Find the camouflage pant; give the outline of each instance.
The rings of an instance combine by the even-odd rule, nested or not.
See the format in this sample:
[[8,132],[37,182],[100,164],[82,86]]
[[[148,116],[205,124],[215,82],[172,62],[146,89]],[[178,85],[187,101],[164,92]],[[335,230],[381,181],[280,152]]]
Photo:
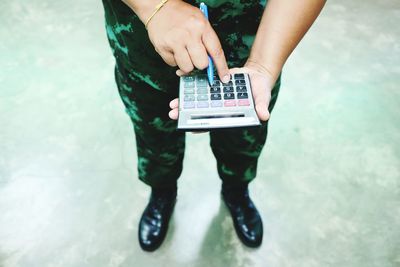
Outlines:
[[[178,96],[178,86],[179,80],[175,74],[175,69],[166,65],[154,50],[148,38],[146,30],[136,15],[120,1],[110,0],[104,0],[107,35],[114,55],[116,59],[115,78],[121,98],[133,123],[136,139],[139,179],[151,186],[166,186],[174,184],[181,174],[185,143],[185,133],[176,130],[177,123],[168,118],[169,102]],[[268,126],[267,122],[260,127],[229,129],[210,131],[210,144],[217,161],[218,172],[221,179],[228,183],[248,182],[255,178],[258,158],[266,141]],[[263,11],[263,5],[257,0],[246,1],[244,4],[239,1],[210,0],[205,2],[210,6],[210,17],[213,21],[212,25],[218,34],[230,67],[243,65],[247,58]],[[280,84],[280,77],[273,89],[269,110],[272,111],[278,95]],[[186,1],[197,5],[196,1]]]

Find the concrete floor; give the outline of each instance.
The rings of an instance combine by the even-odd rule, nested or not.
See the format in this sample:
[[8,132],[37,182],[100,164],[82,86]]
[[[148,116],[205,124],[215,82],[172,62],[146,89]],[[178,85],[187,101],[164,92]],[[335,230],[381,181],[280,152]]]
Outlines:
[[219,184],[214,159],[208,145],[208,135],[188,135],[184,173],[180,180],[179,197],[166,242],[156,253],[145,253],[140,250],[137,240],[137,224],[148,197],[148,188],[137,180],[135,146],[132,128],[118,95],[113,79],[113,60],[104,32],[101,1],[89,0],[83,1],[16,0],[0,2],[0,267],[167,266],[200,266],[337,267],[400,267],[400,26],[400,4],[398,0],[329,1],[320,18],[285,66],[281,95],[271,120],[268,144],[261,157],[258,177],[251,187],[253,198],[262,213],[265,229],[263,245],[257,250],[245,248],[236,237],[227,211],[220,201]]

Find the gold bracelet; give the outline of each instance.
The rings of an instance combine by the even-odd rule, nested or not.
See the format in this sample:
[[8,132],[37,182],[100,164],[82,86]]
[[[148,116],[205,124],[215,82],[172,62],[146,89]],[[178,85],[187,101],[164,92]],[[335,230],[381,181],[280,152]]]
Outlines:
[[161,0],[161,1],[155,8],[153,12],[149,18],[147,20],[145,24],[145,28],[147,29],[148,24],[150,21],[154,16],[164,5],[168,0]]

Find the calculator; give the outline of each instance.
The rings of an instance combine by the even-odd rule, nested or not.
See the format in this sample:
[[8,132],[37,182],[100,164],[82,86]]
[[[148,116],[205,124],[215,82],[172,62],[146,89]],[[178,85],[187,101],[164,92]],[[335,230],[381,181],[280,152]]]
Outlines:
[[218,77],[214,77],[214,82],[210,85],[207,78],[207,75],[201,74],[180,77],[179,100],[179,109],[178,124],[177,128],[180,130],[191,130],[191,131],[212,129],[257,126],[261,125],[255,110],[250,81],[248,73],[239,73],[231,75],[231,80],[227,83],[222,83]]

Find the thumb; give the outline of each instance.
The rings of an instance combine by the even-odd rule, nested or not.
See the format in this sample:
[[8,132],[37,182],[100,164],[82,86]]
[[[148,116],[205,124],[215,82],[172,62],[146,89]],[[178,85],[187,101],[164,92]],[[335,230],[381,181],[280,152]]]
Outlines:
[[270,118],[270,114],[268,108],[271,97],[271,94],[266,91],[268,90],[263,89],[259,91],[256,90],[261,88],[253,88],[253,94],[256,112],[260,120],[265,121],[266,121]]
[[270,118],[270,114],[268,110],[268,105],[264,100],[263,102],[259,102],[255,104],[255,108],[258,116],[260,120],[265,121],[266,121]]

